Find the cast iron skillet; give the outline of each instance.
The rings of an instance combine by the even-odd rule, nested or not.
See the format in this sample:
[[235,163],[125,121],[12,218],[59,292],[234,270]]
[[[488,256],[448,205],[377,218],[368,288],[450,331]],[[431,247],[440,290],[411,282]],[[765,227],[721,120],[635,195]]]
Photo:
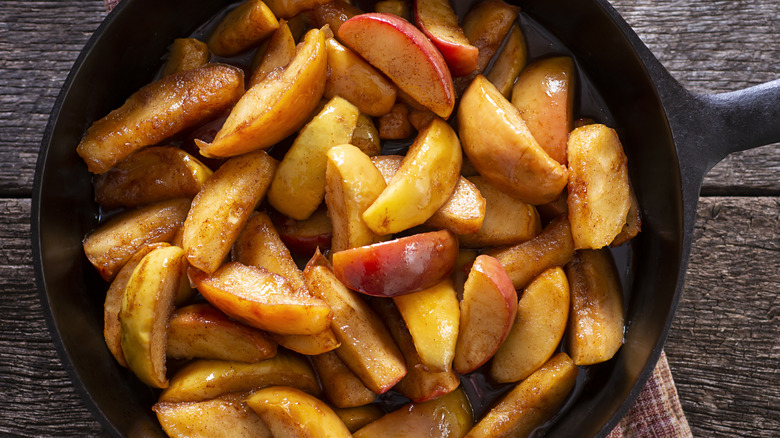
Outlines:
[[[579,67],[586,72],[609,107],[629,159],[630,171],[642,210],[644,230],[632,244],[631,273],[625,345],[608,365],[593,368],[578,396],[548,432],[554,436],[606,436],[631,405],[655,366],[677,306],[689,255],[698,194],[704,173],[731,152],[780,141],[780,81],[721,95],[697,95],[687,92],[670,76],[606,0],[528,0],[520,3],[524,11],[559,39],[574,53]],[[93,201],[90,175],[74,150],[87,126],[121,104],[125,98],[152,78],[169,43],[176,37],[188,35],[230,1],[148,0],[125,0],[110,14],[89,41],[66,80],[46,129],[34,181],[32,216],[33,249],[36,278],[55,345],[82,398],[107,430],[118,436],[163,436],[150,408],[155,395],[126,370],[117,365],[104,344],[102,333],[102,305],[106,287],[82,253],[82,237],[97,224],[98,210]],[[456,12],[465,12],[472,0],[455,1]]]

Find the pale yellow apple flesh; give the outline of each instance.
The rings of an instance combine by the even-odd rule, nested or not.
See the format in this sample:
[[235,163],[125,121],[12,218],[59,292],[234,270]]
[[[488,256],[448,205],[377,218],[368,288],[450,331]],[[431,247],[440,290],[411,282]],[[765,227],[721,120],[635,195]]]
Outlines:
[[351,434],[338,415],[324,402],[304,392],[294,388],[281,386],[272,386],[255,391],[246,401],[247,405],[257,413],[275,437],[320,438],[351,438]]
[[247,0],[224,16],[210,36],[207,43],[210,51],[216,55],[227,57],[239,54],[257,44],[270,35],[280,26],[276,17],[262,0]]

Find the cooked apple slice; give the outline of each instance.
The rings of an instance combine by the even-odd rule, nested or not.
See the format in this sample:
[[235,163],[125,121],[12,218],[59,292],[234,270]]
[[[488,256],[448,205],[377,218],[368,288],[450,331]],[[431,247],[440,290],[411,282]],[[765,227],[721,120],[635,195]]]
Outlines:
[[165,388],[169,384],[166,374],[166,365],[167,325],[173,311],[173,304],[186,266],[182,248],[173,246],[167,246],[151,250],[138,264],[128,280],[119,315],[122,337],[121,342],[124,355],[128,366],[141,381],[154,388]]
[[384,411],[375,404],[370,404],[351,408],[333,408],[334,411],[340,418],[352,433],[384,415]]
[[344,363],[335,352],[330,352],[312,356],[310,358],[322,384],[324,394],[333,405],[340,408],[354,407],[369,404],[375,400],[376,394],[367,388],[362,382]]
[[210,144],[199,140],[195,141],[203,155],[222,157],[239,155],[256,149],[266,149],[298,130],[308,119],[316,107],[324,90],[325,78],[327,74],[327,55],[322,32],[313,28],[305,36],[303,41],[297,46],[295,58],[278,74],[270,75],[246,91],[233,108],[224,124]]
[[413,293],[396,296],[393,300],[404,320],[414,341],[414,345],[420,357],[422,364],[431,371],[450,371],[459,334],[460,312],[457,295],[451,278],[446,278],[440,282],[426,289]]
[[453,391],[460,385],[460,380],[457,374],[451,369],[447,371],[433,371],[424,366],[415,347],[414,341],[401,315],[392,300],[386,299],[376,299],[371,301],[371,306],[380,316],[388,328],[396,343],[399,347],[406,361],[407,375],[393,388],[413,402],[421,402],[431,400]]
[[215,306],[232,317],[259,329],[281,334],[316,334],[325,331],[330,325],[330,310],[327,304],[318,298],[293,290],[285,279],[264,269],[244,265],[237,262],[232,262],[224,265],[210,276],[202,271],[190,268],[189,273],[190,279],[205,298]]
[[457,389],[436,399],[420,403],[409,403],[367,425],[354,433],[354,438],[401,437],[459,438],[464,437],[473,424],[473,414],[469,403],[463,390]]
[[526,378],[543,365],[553,355],[563,336],[569,312],[569,285],[562,268],[557,267],[549,269],[534,279],[524,290],[517,306],[517,314],[510,334],[493,357],[490,374],[493,379],[500,383],[517,382]]
[[537,276],[549,268],[564,265],[570,261],[574,255],[574,246],[571,235],[571,229],[566,216],[560,216],[548,224],[539,235],[528,241],[506,248],[491,250],[485,252],[500,260],[516,289],[524,288]]
[[298,15],[302,12],[311,9],[317,5],[328,2],[326,0],[264,0],[268,6],[278,18],[290,19]]
[[600,124],[592,124],[575,129],[569,136],[568,147],[569,167],[568,204],[569,216],[575,248],[588,248],[597,249],[607,245],[614,240],[624,225],[631,202],[628,175],[627,160],[616,131]]
[[504,48],[496,55],[496,59],[490,71],[486,74],[486,78],[507,98],[511,98],[513,85],[527,61],[527,49],[524,35],[518,24],[513,24],[509,32]]
[[457,241],[450,232],[443,230],[417,234],[371,245],[337,252],[332,255],[334,272],[338,279],[351,289],[369,295],[384,297],[390,297],[421,290],[434,285],[450,274],[454,266],[458,251]]
[[303,220],[309,217],[323,201],[325,193],[325,176],[327,165],[327,151],[334,146],[349,143],[356,127],[359,112],[356,107],[341,97],[334,97],[324,107],[317,116],[303,128],[281,162],[272,182],[268,195],[269,202],[278,211],[297,220]]
[[84,159],[91,173],[103,173],[138,149],[156,144],[169,137],[188,128],[196,126],[211,119],[232,106],[241,96],[244,91],[243,73],[239,68],[220,64],[212,64],[166,76],[159,80],[143,87],[131,96],[122,106],[91,125],[77,147],[77,153]]
[[292,253],[310,258],[319,247],[324,251],[330,247],[332,240],[332,225],[328,216],[326,209],[321,207],[317,210],[307,219],[302,221],[297,221],[284,215],[274,215],[273,219],[282,240]]
[[458,235],[460,246],[472,248],[492,247],[517,244],[531,239],[541,232],[541,224],[538,212],[534,206],[522,201],[515,199],[501,191],[490,183],[485,177],[475,176],[469,179],[486,201],[484,218],[478,231],[471,234]]
[[459,300],[462,300],[466,281],[471,270],[473,264],[480,253],[474,249],[460,249],[458,255],[455,268],[452,274],[452,278],[457,292]]
[[[344,98],[358,107],[360,112],[372,116],[381,116],[390,112],[396,99],[396,88],[389,80],[349,48],[343,46],[333,38],[329,38],[326,42],[329,71],[324,93],[324,97],[331,98],[338,95]],[[336,28],[332,28],[336,33]]]
[[347,46],[354,50],[375,67],[384,73],[400,88],[418,102],[444,119],[448,118],[454,109],[455,95],[450,71],[440,53],[427,37],[411,23],[395,15],[383,13],[368,13],[355,16],[343,23],[338,32],[338,38]]
[[332,329],[329,328],[321,333],[310,335],[284,335],[272,333],[270,334],[278,344],[292,351],[306,355],[316,355],[321,354],[335,350],[341,345]]
[[407,117],[412,126],[419,131],[425,128],[433,119],[437,117],[434,113],[427,109],[423,109],[411,108],[409,114]]
[[462,76],[470,73],[477,68],[479,52],[476,46],[471,45],[463,30],[458,24],[458,18],[447,0],[414,0],[414,16],[416,24],[433,43],[443,56],[453,76]]
[[389,183],[400,167],[404,157],[401,155],[378,155],[371,158],[372,162],[382,175],[386,183]]
[[561,407],[574,386],[578,372],[577,368],[569,357],[564,353],[558,353],[541,368],[516,386],[499,401],[477,424],[468,434],[468,438],[485,438],[529,436],[533,430],[540,426],[550,419]]
[[204,184],[201,190],[195,198],[184,223],[183,244],[189,263],[193,266],[208,273],[213,273],[222,263],[249,217],[266,193],[278,163],[264,151],[256,151],[226,161]]
[[171,317],[168,328],[167,341],[167,357],[178,359],[191,359],[196,358],[228,360],[242,362],[256,362],[274,356],[277,348],[276,343],[268,335],[263,332],[232,320],[225,314],[209,304],[201,303],[187,306],[177,309]]
[[138,250],[125,264],[116,276],[107,291],[104,303],[104,338],[110,351],[120,365],[127,368],[127,363],[122,350],[121,339],[121,325],[119,319],[122,303],[128,281],[136,267],[146,254],[157,248],[170,245],[165,242],[161,242],[145,245]]
[[455,370],[461,374],[469,373],[488,361],[500,347],[509,334],[515,320],[517,308],[517,294],[511,281],[499,261],[492,257],[484,254],[477,257],[473,264],[465,284],[463,297],[460,303],[460,329],[458,335],[453,364]]
[[374,7],[374,11],[380,13],[386,13],[395,15],[405,19],[407,21],[412,22],[412,13],[409,1],[405,0],[383,0],[375,3]]
[[351,434],[339,417],[326,403],[297,389],[283,386],[272,386],[255,391],[246,401],[247,405],[257,413],[275,437],[322,438],[351,438]]
[[440,119],[436,119],[422,131],[418,135],[403,160],[400,167],[379,197],[364,211],[363,218],[366,224],[374,233],[381,235],[399,232],[423,223],[431,217],[451,196],[460,177],[460,169],[462,161],[462,154],[459,141],[455,132],[448,124]]
[[363,12],[357,7],[346,1],[338,0],[334,0],[319,4],[313,7],[310,12],[313,17],[313,27],[320,28],[327,25],[335,35],[342,23],[350,18]]
[[357,147],[367,155],[371,157],[380,155],[381,150],[381,146],[379,137],[379,133],[371,117],[364,114],[361,114],[358,119],[357,125],[351,141],[350,143]]
[[574,63],[570,57],[563,56],[541,59],[527,66],[518,77],[512,90],[512,104],[518,108],[530,131],[541,147],[555,160],[563,165],[567,165],[567,141],[569,133],[573,127],[573,109],[575,78]]
[[279,26],[263,44],[258,49],[253,60],[252,67],[252,73],[249,83],[249,88],[263,81],[272,71],[286,67],[291,62],[295,55],[296,51],[296,45],[289,26],[285,20],[280,20]]
[[132,207],[175,198],[193,198],[200,190],[204,182],[213,172],[194,157],[183,150],[175,147],[151,147],[136,152],[105,173],[95,176],[94,181],[95,201],[105,208]]
[[403,102],[399,102],[394,104],[389,112],[381,116],[378,120],[378,130],[380,139],[385,140],[401,140],[411,137],[414,132],[414,128],[408,120],[409,106]]
[[629,180],[629,186],[630,204],[625,224],[623,226],[620,232],[610,244],[610,246],[615,247],[623,244],[634,238],[641,230],[642,223],[641,214],[637,197]]
[[97,270],[103,279],[108,281],[112,280],[127,261],[143,246],[152,243],[170,241],[182,225],[190,207],[190,198],[178,198],[173,200],[163,201],[119,214],[100,226],[86,237],[83,242],[84,251],[88,259]]
[[292,386],[317,396],[321,392],[317,377],[306,359],[280,349],[274,357],[256,363],[249,363],[213,360],[195,360],[182,367],[171,379],[170,386],[161,393],[159,402],[186,402],[207,400],[232,392],[244,392],[268,386],[279,385]]
[[576,253],[574,259],[565,267],[571,290],[571,304],[566,345],[576,365],[589,365],[609,360],[623,344],[624,330],[624,316],[621,285],[613,262],[608,249],[581,250]]
[[380,236],[376,236],[366,225],[362,216],[367,207],[373,203],[386,187],[385,181],[381,174],[372,163],[370,158],[356,147],[349,144],[332,147],[327,153],[326,188],[325,199],[333,228],[333,236],[331,248],[334,252],[375,243],[382,240]]
[[203,42],[194,38],[176,38],[169,48],[165,63],[160,74],[162,76],[202,67],[206,65],[209,61],[210,57],[208,46]]
[[280,26],[274,14],[262,0],[246,0],[223,17],[208,39],[208,45],[211,52],[218,56],[228,57],[236,55],[258,44],[276,30]]
[[152,408],[166,434],[172,438],[210,437],[215,438],[230,438],[234,437],[249,438],[273,438],[270,432],[258,415],[243,402],[244,394],[229,394],[212,400],[175,403],[168,402],[156,403]]
[[543,224],[546,224],[550,222],[554,219],[562,215],[567,215],[568,213],[567,199],[568,195],[567,191],[564,191],[560,196],[550,203],[536,206],[538,213]]
[[304,271],[308,286],[313,293],[327,302],[333,311],[333,320],[331,326],[342,345],[335,351],[342,360],[363,382],[367,388],[378,394],[385,393],[404,377],[407,371],[404,360],[387,329],[365,301],[356,293],[348,289],[338,280],[330,268],[326,259],[318,252],[307,265]]
[[[536,141],[517,110],[485,77],[480,75],[476,77],[462,96],[458,112],[458,126],[464,152],[481,175],[501,190],[520,200],[532,204],[545,204],[555,199],[566,187],[567,179],[567,170],[547,154]],[[484,135],[488,131],[492,135]]]

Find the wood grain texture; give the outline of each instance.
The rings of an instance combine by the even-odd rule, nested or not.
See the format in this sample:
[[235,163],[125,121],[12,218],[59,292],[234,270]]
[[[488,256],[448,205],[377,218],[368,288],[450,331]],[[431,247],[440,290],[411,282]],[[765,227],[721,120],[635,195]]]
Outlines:
[[[723,197],[704,197],[699,205],[693,252],[682,301],[666,349],[681,399],[695,437],[780,436],[780,349],[778,345],[780,237],[780,144],[731,155],[708,174],[701,193]],[[29,221],[31,188],[37,153],[51,107],[68,72],[84,44],[105,16],[103,0],[4,0],[0,2],[0,268],[0,436],[104,436],[105,432],[84,406],[53,347],[33,279]],[[780,59],[780,2],[773,0],[612,0],[614,6],[677,79],[692,91],[709,93],[734,90],[780,77],[777,64]]]

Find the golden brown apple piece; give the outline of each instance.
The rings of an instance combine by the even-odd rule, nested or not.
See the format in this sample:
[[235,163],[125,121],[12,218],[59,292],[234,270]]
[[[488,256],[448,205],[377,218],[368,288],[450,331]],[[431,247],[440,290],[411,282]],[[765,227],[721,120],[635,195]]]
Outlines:
[[289,26],[285,20],[280,20],[279,26],[263,44],[258,49],[253,60],[252,67],[252,73],[249,83],[249,88],[263,81],[272,71],[286,67],[294,58],[296,51],[296,44]]
[[211,275],[190,267],[189,277],[203,296],[212,304],[230,316],[254,327],[280,334],[316,334],[325,331],[330,323],[330,309],[322,300],[292,289],[285,279],[262,268],[247,266],[237,262],[231,262],[224,265]]
[[338,31],[338,39],[356,52],[391,79],[400,89],[409,94],[412,98],[444,119],[448,118],[454,109],[455,96],[451,74],[444,59],[430,40],[411,23],[395,15],[383,13],[367,13],[355,16],[343,23]]
[[443,230],[417,234],[371,245],[351,249],[337,252],[332,254],[333,266],[336,277],[349,288],[365,294],[383,297],[390,297],[421,290],[436,284],[452,272],[458,252],[457,240],[450,232]]
[[282,70],[278,74],[270,75],[249,89],[234,106],[226,121],[210,144],[199,140],[195,141],[204,156],[229,157],[260,149],[266,149],[280,141],[301,128],[310,117],[324,91],[325,78],[327,74],[327,54],[325,48],[323,33],[316,29],[312,29],[305,35],[304,39],[296,48],[296,54],[292,61]]
[[511,97],[513,85],[527,61],[527,49],[524,35],[518,24],[513,24],[509,32],[504,48],[496,55],[496,59],[490,71],[486,74],[486,78],[507,98]]
[[461,300],[463,296],[465,283],[471,270],[473,264],[479,254],[478,250],[472,249],[459,249],[456,265],[451,276],[453,280],[458,296],[459,300]]
[[550,203],[536,206],[538,213],[543,224],[547,224],[559,216],[568,214],[568,209],[567,200],[568,194],[565,190],[560,196]]
[[119,321],[121,328],[121,346],[128,366],[139,379],[148,385],[157,388],[166,388],[169,384],[166,374],[167,325],[173,311],[173,303],[180,286],[186,267],[183,249],[173,246],[167,246],[154,249],[144,256],[136,267],[128,280],[119,314]]
[[280,237],[292,254],[304,256],[310,258],[319,247],[324,251],[330,247],[332,239],[332,225],[328,216],[326,208],[323,206],[317,210],[307,219],[302,221],[298,221],[280,214],[273,214],[272,219],[280,235]]
[[344,363],[334,351],[312,356],[310,358],[322,384],[324,394],[333,405],[340,408],[354,407],[369,404],[375,400],[376,394],[367,388],[362,382]]
[[629,186],[630,204],[626,220],[626,222],[620,232],[610,244],[610,246],[615,247],[623,244],[634,238],[641,230],[642,223],[641,214],[637,197],[629,180]]
[[351,432],[354,432],[359,429],[381,417],[384,413],[381,408],[374,404],[370,404],[351,408],[333,408],[334,411],[340,418]]
[[[328,56],[328,76],[325,87],[324,96],[328,99],[338,95],[357,106],[361,112],[370,116],[382,116],[390,112],[396,100],[396,88],[387,78],[350,49],[342,45],[332,37],[326,41]],[[336,28],[332,28],[336,33]]]
[[167,357],[178,359],[191,359],[196,358],[225,360],[243,362],[256,362],[276,355],[277,345],[266,333],[232,320],[225,314],[211,305],[204,303],[198,303],[177,309],[170,318],[167,337]]
[[210,56],[208,46],[203,42],[194,38],[178,38],[170,45],[165,63],[160,74],[162,76],[202,67],[209,62]]
[[349,2],[341,0],[334,0],[316,5],[310,11],[313,18],[313,27],[321,28],[327,24],[333,33],[337,33],[342,23],[350,18],[363,12],[358,8]]
[[549,269],[534,279],[524,290],[517,306],[517,315],[509,335],[493,357],[490,374],[493,380],[500,383],[517,382],[526,378],[543,365],[553,355],[563,336],[569,312],[569,285],[562,268],[557,267]]
[[394,438],[417,437],[444,438],[462,438],[473,425],[473,417],[471,408],[463,390],[459,388],[437,399],[419,403],[409,403],[367,425],[354,433],[354,438]]
[[302,12],[311,9],[320,4],[328,2],[326,0],[267,0],[265,1],[268,6],[278,18],[290,19],[298,15]]
[[566,216],[560,216],[547,225],[538,236],[528,241],[510,247],[490,250],[485,253],[496,257],[502,264],[517,290],[523,288],[537,276],[549,268],[564,265],[570,261],[574,255],[574,247],[571,235],[571,229]]
[[429,110],[425,109],[419,110],[421,109],[411,108],[409,114],[407,117],[409,121],[416,130],[420,131],[426,127],[433,119],[437,117],[434,113]]
[[493,247],[520,243],[531,239],[541,232],[541,224],[538,212],[534,206],[511,197],[498,189],[483,177],[475,176],[469,178],[486,201],[485,215],[480,229],[476,233],[459,235],[458,238],[461,246],[470,248]]
[[406,361],[407,375],[393,388],[413,402],[421,402],[431,400],[453,391],[459,386],[460,382],[458,375],[451,369],[447,371],[432,371],[423,365],[415,346],[414,341],[401,315],[392,300],[386,299],[376,299],[371,301],[371,306],[383,320],[401,351]]
[[561,407],[574,386],[578,372],[577,368],[566,353],[558,353],[541,368],[519,384],[503,397],[479,422],[465,437],[470,438],[524,437],[530,435],[533,430],[548,421]]
[[331,326],[342,345],[335,351],[345,364],[361,379],[365,386],[375,393],[380,394],[385,393],[404,377],[407,371],[404,360],[387,329],[365,301],[356,293],[348,289],[336,278],[326,259],[318,252],[306,266],[304,273],[309,289],[317,296],[326,301],[333,311],[333,318]]
[[380,155],[381,150],[381,146],[379,137],[379,133],[371,117],[364,114],[361,114],[358,119],[357,125],[351,141],[350,143],[357,147],[367,155],[371,157]]
[[616,132],[602,124],[591,124],[576,129],[569,134],[568,149],[569,165],[568,202],[569,217],[575,248],[590,248],[597,249],[607,245],[614,240],[626,222],[626,218],[631,203],[628,176],[627,160]]
[[95,176],[94,181],[95,201],[105,208],[132,207],[175,198],[193,198],[200,190],[204,182],[213,173],[210,169],[191,155],[179,148],[169,147],[152,147],[140,150],[122,161],[106,172]]
[[[478,172],[498,188],[515,198],[531,204],[544,204],[556,199],[566,186],[567,178],[566,168],[551,158],[536,141],[517,110],[484,76],[478,75],[462,96],[457,116],[460,137],[464,151]],[[488,131],[492,135],[484,135]]]
[[399,140],[411,137],[414,132],[414,128],[408,120],[409,106],[403,102],[399,102],[394,104],[389,112],[378,118],[378,130],[380,139],[385,140]]
[[245,0],[245,1],[225,15],[212,33],[208,40],[208,47],[214,55],[227,57],[236,55],[258,44],[276,30],[280,26],[274,14],[262,0]]
[[385,181],[382,175],[372,163],[370,158],[356,147],[348,144],[333,147],[327,153],[326,187],[325,199],[333,229],[333,236],[331,248],[334,252],[375,243],[384,239],[376,235],[366,226],[362,216],[367,207],[373,203],[386,187]]
[[152,408],[166,434],[172,438],[191,438],[195,437],[210,438],[273,438],[271,433],[257,414],[243,402],[244,394],[229,394],[211,400],[192,402],[166,402],[156,403]]
[[236,103],[244,92],[244,73],[237,67],[219,64],[210,64],[203,67],[172,74],[143,87],[127,99],[122,106],[91,125],[77,147],[77,153],[84,159],[91,173],[103,173],[138,149],[156,144],[175,134],[210,120]]
[[356,107],[341,97],[334,97],[323,108],[301,131],[281,162],[271,184],[268,195],[269,202],[278,211],[297,220],[303,220],[309,217],[323,201],[325,193],[327,160],[327,151],[334,146],[349,143],[356,127],[359,112]]
[[280,349],[274,357],[253,363],[234,362],[217,360],[195,360],[190,362],[173,375],[169,387],[160,394],[159,402],[186,402],[208,400],[231,392],[243,392],[274,385],[283,385],[295,387],[314,395],[319,395],[321,391],[317,378],[312,368],[304,358]]
[[85,237],[83,244],[84,252],[89,260],[104,280],[108,281],[112,280],[127,261],[143,246],[152,243],[170,241],[182,225],[190,207],[190,198],[178,198],[152,204],[141,208],[124,212],[112,218]]
[[477,48],[471,44],[458,23],[458,18],[448,0],[414,0],[414,16],[416,24],[433,43],[443,56],[453,76],[462,76],[470,73],[477,68],[479,52]]
[[450,198],[460,177],[460,169],[462,161],[462,154],[459,141],[455,132],[448,124],[440,119],[436,119],[418,134],[401,163],[400,167],[379,197],[364,211],[363,218],[367,226],[377,235],[396,233],[424,223]]
[[609,251],[605,249],[598,250],[579,250],[572,261],[566,265],[566,274],[569,281],[571,293],[571,304],[566,343],[567,349],[576,365],[589,365],[609,360],[623,344],[624,330],[624,314],[621,288],[617,273]]
[[375,3],[374,7],[374,11],[380,13],[387,13],[395,15],[405,19],[407,21],[412,22],[412,13],[409,1],[403,0],[383,0]]
[[275,437],[318,438],[352,438],[351,434],[338,415],[324,402],[304,392],[294,388],[281,386],[272,386],[255,391],[246,401],[247,405],[257,413]]
[[454,357],[453,369],[460,374],[466,374],[476,369],[488,361],[500,347],[509,334],[515,320],[517,308],[517,294],[511,281],[499,261],[492,257],[484,254],[476,257],[464,286],[463,298],[460,302],[460,325]]
[[424,367],[432,371],[450,371],[459,334],[460,312],[457,295],[451,278],[446,278],[432,286],[423,290],[393,297],[393,301],[401,314],[413,339],[415,348]]
[[205,183],[193,202],[183,226],[183,244],[189,262],[192,266],[208,273],[213,273],[222,263],[252,212],[265,195],[278,163],[264,151],[255,151],[226,161]]
[[555,160],[563,165],[567,165],[567,141],[569,133],[573,127],[573,109],[576,75],[572,58],[565,56],[540,59],[527,66],[518,77],[512,90],[511,103],[519,109],[522,117],[534,137],[542,148]]

